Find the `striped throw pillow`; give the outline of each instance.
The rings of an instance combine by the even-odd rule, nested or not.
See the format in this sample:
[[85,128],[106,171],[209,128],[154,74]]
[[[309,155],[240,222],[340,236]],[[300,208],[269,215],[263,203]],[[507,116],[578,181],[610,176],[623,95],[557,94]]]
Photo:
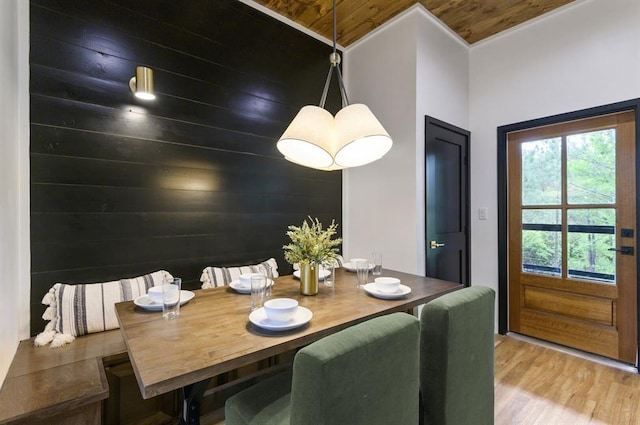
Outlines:
[[275,258],[271,258],[258,264],[233,267],[214,267],[210,266],[205,268],[202,273],[200,280],[201,280],[203,289],[225,286],[234,281],[239,279],[239,276],[244,273],[259,273],[264,272],[265,267],[269,266],[272,272],[272,277],[275,278],[279,276],[277,271],[278,267]]
[[152,273],[137,277],[101,283],[77,284],[70,284],[56,283],[43,298],[42,303],[49,306],[42,317],[50,322],[45,326],[45,330],[36,337],[35,346],[41,346],[50,343],[52,348],[61,346],[72,341],[78,336],[118,328],[119,326],[115,312],[114,304],[119,302],[130,301],[147,293],[148,289],[153,286],[161,285],[165,279],[171,279],[172,275],[168,271],[161,270]]

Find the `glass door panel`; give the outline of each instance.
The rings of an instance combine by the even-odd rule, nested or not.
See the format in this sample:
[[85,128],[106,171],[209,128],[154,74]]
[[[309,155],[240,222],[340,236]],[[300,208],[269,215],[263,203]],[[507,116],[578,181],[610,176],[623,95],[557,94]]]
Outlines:
[[522,159],[522,205],[559,205],[561,202],[562,189],[561,146],[562,139],[559,137],[556,138],[525,142],[521,144]]
[[561,276],[562,272],[562,252],[563,248],[562,237],[562,211],[559,209],[528,209],[522,211],[522,272],[542,274],[550,276]]
[[604,130],[572,135],[567,136],[567,204],[614,204],[616,200],[615,192],[616,174],[616,165],[615,144],[616,138],[615,129]]
[[568,277],[610,284],[615,284],[616,252],[608,250],[615,246],[615,209],[571,209],[567,211],[568,233]]

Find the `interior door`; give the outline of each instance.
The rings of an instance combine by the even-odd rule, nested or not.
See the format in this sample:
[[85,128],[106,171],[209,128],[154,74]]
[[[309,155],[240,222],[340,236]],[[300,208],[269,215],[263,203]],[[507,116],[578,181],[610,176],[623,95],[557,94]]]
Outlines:
[[469,132],[430,117],[426,117],[425,136],[426,172],[426,276],[469,285],[469,205],[468,156]]
[[625,112],[516,132],[508,134],[508,246],[509,330],[635,364],[637,347],[637,313],[636,228],[635,125],[633,112]]

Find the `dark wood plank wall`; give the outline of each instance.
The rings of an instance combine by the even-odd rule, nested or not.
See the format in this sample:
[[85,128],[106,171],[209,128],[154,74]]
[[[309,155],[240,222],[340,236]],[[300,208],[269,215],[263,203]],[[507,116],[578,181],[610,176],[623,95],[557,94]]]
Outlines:
[[[55,282],[79,283],[111,280],[165,269],[184,279],[185,288],[198,288],[201,270],[208,265],[237,265],[276,257],[282,274],[292,272],[284,261],[281,246],[287,242],[285,232],[288,224],[299,224],[308,215],[319,217],[323,223],[341,219],[341,173],[315,171],[286,162],[274,147],[277,139],[302,104],[317,104],[326,75],[330,47],[235,0],[198,1],[194,0],[32,0],[31,5],[30,51],[31,131],[31,334],[43,329],[41,298]],[[149,102],[136,100],[127,84],[138,64],[153,68],[157,100]],[[333,85],[327,107],[334,112],[339,106],[339,94]]]

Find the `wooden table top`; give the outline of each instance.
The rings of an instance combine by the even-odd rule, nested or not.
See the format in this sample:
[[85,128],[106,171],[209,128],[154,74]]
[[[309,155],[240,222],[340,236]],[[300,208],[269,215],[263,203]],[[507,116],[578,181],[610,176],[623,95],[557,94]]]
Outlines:
[[183,387],[260,360],[306,345],[334,332],[376,316],[410,309],[445,294],[462,288],[460,284],[384,269],[384,276],[400,278],[403,285],[411,287],[412,292],[402,299],[388,300],[374,298],[361,289],[356,288],[356,274],[338,268],[335,288],[327,287],[320,281],[320,292],[314,296],[300,295],[299,281],[290,275],[277,278],[271,298],[287,297],[298,299],[299,305],[309,309],[313,314],[311,321],[302,327],[284,332],[273,332],[260,329],[249,321],[250,307],[250,296],[236,293],[229,286],[195,291],[195,298],[181,307],[180,317],[175,320],[163,320],[160,312],[149,312],[135,306],[133,301],[115,304],[121,330],[142,395],[145,399]]

